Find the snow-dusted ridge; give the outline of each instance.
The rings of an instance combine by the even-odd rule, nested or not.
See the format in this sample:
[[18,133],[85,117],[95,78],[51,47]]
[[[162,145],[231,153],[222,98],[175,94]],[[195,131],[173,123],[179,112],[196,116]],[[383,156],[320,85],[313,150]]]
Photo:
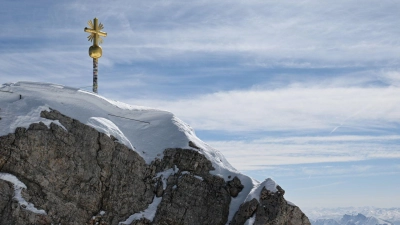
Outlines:
[[134,106],[119,102],[110,100],[90,92],[55,84],[26,82],[3,84],[0,88],[0,137],[14,132],[17,127],[27,127],[33,123],[42,122],[46,124],[55,123],[62,126],[59,122],[50,120],[40,117],[40,111],[54,109],[65,115],[75,119],[94,128],[100,132],[116,137],[119,141],[139,154],[148,164],[157,158],[163,158],[163,151],[167,148],[193,148],[189,146],[189,141],[200,147],[198,151],[210,160],[215,169],[210,173],[222,177],[227,181],[237,176],[245,187],[236,198],[232,198],[228,222],[244,201],[248,201],[257,196],[262,187],[266,187],[269,191],[276,191],[276,184],[273,180],[269,179],[261,183],[247,176],[242,174],[232,167],[222,154],[199,139],[191,127],[169,112],[140,106]]

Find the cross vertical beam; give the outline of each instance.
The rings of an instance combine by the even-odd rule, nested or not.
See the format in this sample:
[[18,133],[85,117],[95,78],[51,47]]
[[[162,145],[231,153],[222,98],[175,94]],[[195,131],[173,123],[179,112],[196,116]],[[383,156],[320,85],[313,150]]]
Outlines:
[[93,20],[93,30],[96,31],[95,35],[94,36],[93,45],[98,45],[98,40],[99,36],[97,32],[100,31],[98,29],[98,20],[99,19],[95,18]]

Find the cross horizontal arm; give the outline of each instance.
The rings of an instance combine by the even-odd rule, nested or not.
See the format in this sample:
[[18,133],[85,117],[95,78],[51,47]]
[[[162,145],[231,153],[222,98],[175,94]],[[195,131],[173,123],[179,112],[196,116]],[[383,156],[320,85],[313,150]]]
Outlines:
[[107,33],[105,32],[99,31],[93,30],[95,29],[87,28],[85,26],[84,30],[85,32],[97,34],[100,36],[106,37],[107,35]]

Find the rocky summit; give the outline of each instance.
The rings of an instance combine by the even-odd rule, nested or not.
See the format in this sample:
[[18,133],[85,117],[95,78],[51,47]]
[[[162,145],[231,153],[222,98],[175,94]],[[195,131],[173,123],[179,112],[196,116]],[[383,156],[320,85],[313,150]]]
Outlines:
[[[83,123],[82,115],[88,115],[91,109],[73,110],[80,119],[74,118],[68,110],[72,107],[64,102],[55,104],[55,101],[63,101],[63,94],[53,98],[39,97],[55,87],[43,84],[20,83],[4,86],[2,90],[22,96],[3,98],[0,111],[0,123],[3,127],[2,133],[10,128],[15,131],[0,136],[0,224],[126,224],[137,225],[142,224],[201,225],[240,225],[244,224],[265,225],[307,225],[311,223],[298,207],[284,199],[284,190],[271,179],[258,182],[230,168],[221,154],[212,151],[202,142],[190,135],[186,135],[186,145],[176,146],[167,146],[160,152],[151,144],[171,141],[164,136],[154,135],[145,136],[141,133],[127,137],[123,128],[117,132],[110,134],[111,129],[100,129],[92,123]],[[171,117],[180,132],[188,134],[189,130],[183,131],[186,125]],[[138,137],[148,142],[150,147],[146,148],[141,145]],[[148,160],[155,150],[158,157]],[[150,124],[158,120],[147,117]],[[143,132],[150,128],[142,125]],[[81,97],[88,93],[75,93]],[[94,121],[90,115],[86,121]],[[53,106],[65,105],[58,109]],[[68,89],[69,95],[75,91]],[[156,126],[151,129],[164,129]],[[115,122],[116,127],[123,127]],[[21,117],[18,113],[26,115]]]

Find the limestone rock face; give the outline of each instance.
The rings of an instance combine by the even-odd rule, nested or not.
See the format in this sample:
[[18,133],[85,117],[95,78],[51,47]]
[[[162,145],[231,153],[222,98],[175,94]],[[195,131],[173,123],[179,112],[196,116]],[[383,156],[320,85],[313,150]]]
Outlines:
[[201,154],[195,151],[186,149],[165,149],[163,160],[156,160],[151,166],[152,170],[158,173],[174,167],[179,169],[165,181],[166,186],[163,193],[163,197],[153,223],[155,224],[225,224],[228,219],[229,207],[231,197],[226,188],[226,182],[221,177],[213,176],[208,172],[213,169],[212,164]]
[[[72,119],[65,117],[54,111],[53,113],[43,112],[41,116],[49,118],[56,117],[68,131],[52,123],[49,128],[42,123],[33,124],[27,129],[18,127],[15,133],[0,138],[1,172],[14,175],[26,185],[26,201],[34,203],[36,208],[45,210],[49,221],[54,224],[84,224],[93,216],[103,210],[107,212],[106,219],[112,224],[116,224],[130,216],[132,212],[144,210],[152,202],[153,194],[153,184],[145,180],[144,173],[147,167],[143,159],[135,152],[92,128]],[[14,214],[18,207],[14,209],[10,209]],[[10,214],[2,213],[2,218]],[[9,224],[13,224],[12,219]]]
[[[0,175],[8,174],[14,176],[27,187],[18,189],[12,182],[0,179],[0,224],[117,224],[124,221],[128,224],[179,224],[186,225],[203,224],[222,225],[227,223],[231,201],[243,190],[243,186],[237,176],[226,182],[223,178],[209,174],[214,169],[210,161],[196,149],[165,149],[163,158],[155,160],[149,165],[135,152],[118,142],[114,137],[110,137],[56,111],[42,111],[41,116],[48,119],[59,121],[64,127],[52,123],[49,127],[42,123],[31,124],[29,128],[17,128],[15,133],[0,137]],[[271,193],[263,188],[259,201],[254,199],[241,205],[230,224],[243,224],[251,216],[256,215],[255,224],[309,224],[307,217],[297,207],[287,204],[283,197],[284,192],[281,188],[278,193]],[[152,220],[143,218],[127,220],[131,215],[145,211],[154,201],[161,199]],[[41,209],[45,213],[38,213]],[[21,202],[21,197],[26,202]]]
[[244,224],[244,222],[252,216],[255,215],[254,225],[279,225],[283,224],[288,225],[311,225],[308,219],[301,211],[298,207],[287,203],[283,196],[285,192],[280,186],[277,186],[278,192],[273,192],[268,190],[264,187],[261,191],[259,202],[257,199],[252,199],[252,200],[241,205],[239,209],[236,213],[232,221],[231,220],[231,225],[235,225]]

